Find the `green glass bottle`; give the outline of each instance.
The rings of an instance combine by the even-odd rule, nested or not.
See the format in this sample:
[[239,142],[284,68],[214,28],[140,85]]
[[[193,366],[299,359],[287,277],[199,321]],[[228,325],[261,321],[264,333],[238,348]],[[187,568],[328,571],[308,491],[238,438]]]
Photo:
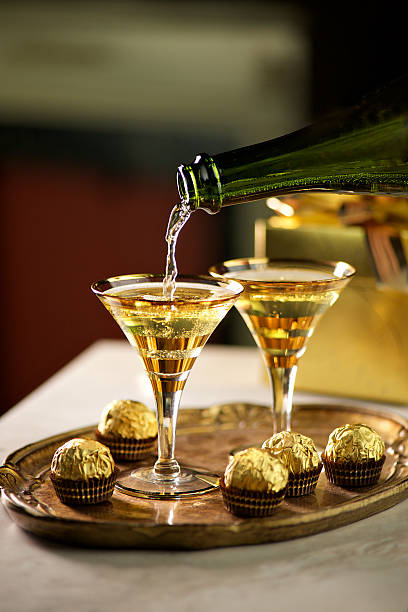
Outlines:
[[181,199],[192,210],[201,208],[211,213],[217,212],[224,206],[257,200],[273,195],[280,195],[305,191],[328,191],[340,193],[361,193],[403,195],[408,195],[408,77],[402,77],[377,93],[367,96],[357,106],[341,111],[305,128],[275,139],[211,156],[206,154],[198,155],[192,164],[179,166],[177,174],[177,183]]

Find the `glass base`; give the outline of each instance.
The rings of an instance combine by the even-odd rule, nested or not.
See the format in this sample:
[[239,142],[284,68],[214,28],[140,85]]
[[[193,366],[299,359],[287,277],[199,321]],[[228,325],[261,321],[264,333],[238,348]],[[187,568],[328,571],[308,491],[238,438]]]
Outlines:
[[116,483],[116,488],[121,492],[132,496],[156,499],[174,499],[208,493],[218,488],[219,476],[213,473],[207,472],[204,469],[182,466],[180,476],[172,480],[163,480],[157,478],[152,468],[143,467],[121,472]]

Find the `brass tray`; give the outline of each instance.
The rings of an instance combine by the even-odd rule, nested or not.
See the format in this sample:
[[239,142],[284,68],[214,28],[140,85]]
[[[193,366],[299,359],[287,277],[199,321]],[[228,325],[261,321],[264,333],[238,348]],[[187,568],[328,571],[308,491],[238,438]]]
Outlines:
[[[329,433],[341,424],[364,422],[375,428],[386,441],[387,455],[379,483],[373,487],[351,491],[330,485],[322,472],[315,494],[285,500],[272,516],[259,519],[239,519],[224,509],[219,489],[206,495],[178,500],[149,500],[128,496],[116,490],[111,501],[92,506],[70,507],[61,503],[56,496],[48,475],[51,458],[56,448],[73,437],[82,436],[93,437],[94,426],[64,433],[29,445],[12,453],[0,469],[0,484],[2,488],[2,501],[11,518],[22,528],[34,534],[74,545],[107,548],[197,549],[271,542],[291,539],[343,526],[389,508],[408,496],[408,422],[400,415],[371,409],[316,404],[299,406],[294,411],[293,430],[309,435],[321,449],[325,446]],[[219,474],[223,472],[231,449],[261,442],[271,435],[269,407],[249,404],[225,404],[203,409],[185,409],[180,412],[178,425],[177,456],[181,463],[201,465]]]

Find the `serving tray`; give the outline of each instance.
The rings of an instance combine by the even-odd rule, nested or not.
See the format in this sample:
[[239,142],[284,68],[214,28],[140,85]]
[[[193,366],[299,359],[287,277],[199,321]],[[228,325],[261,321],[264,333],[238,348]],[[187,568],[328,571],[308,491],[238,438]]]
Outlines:
[[[31,444],[10,454],[0,469],[0,485],[2,489],[2,502],[11,518],[22,528],[34,534],[73,545],[108,548],[201,549],[287,540],[336,528],[364,518],[393,506],[408,496],[408,421],[396,414],[357,407],[315,404],[297,406],[294,412],[292,429],[312,437],[318,448],[324,449],[329,434],[334,428],[347,423],[366,423],[378,431],[387,444],[386,459],[379,482],[376,486],[352,491],[331,485],[322,472],[315,493],[303,497],[286,499],[272,516],[258,519],[239,519],[224,509],[220,490],[202,496],[171,500],[149,500],[130,496],[115,490],[111,501],[92,506],[70,507],[59,502],[49,478],[49,468],[52,456],[57,447],[73,437],[93,437],[94,426],[63,433]],[[266,406],[247,404],[222,404],[203,409],[184,409],[178,414],[177,457],[181,463],[205,466],[209,471],[221,474],[226,466],[231,450],[260,443],[271,435],[270,409]],[[129,464],[117,464],[122,469],[129,469]],[[153,464],[153,456],[146,464]]]

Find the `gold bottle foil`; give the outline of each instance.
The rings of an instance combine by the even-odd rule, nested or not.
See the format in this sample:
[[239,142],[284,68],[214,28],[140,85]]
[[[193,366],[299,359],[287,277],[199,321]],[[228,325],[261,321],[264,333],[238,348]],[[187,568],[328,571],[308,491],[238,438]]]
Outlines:
[[376,431],[370,427],[364,424],[347,424],[337,428],[330,434],[325,451],[325,456],[329,461],[346,462],[358,462],[370,459],[379,460],[384,455],[385,445],[382,439]]
[[98,441],[76,438],[67,442],[56,450],[53,456],[51,467],[51,473],[58,477],[69,480],[88,480],[94,478],[109,477],[113,472],[115,467],[113,459],[109,449]]
[[288,480],[288,470],[279,458],[272,455],[268,450],[256,448],[249,448],[234,455],[227,467],[224,474],[224,482],[226,487],[231,487],[245,489],[250,491],[269,492],[278,492],[286,487]]
[[262,448],[268,449],[276,456],[281,459],[291,473],[295,475],[300,474],[318,467],[320,460],[317,450],[312,439],[302,434],[288,431],[283,431],[274,435],[262,444]]
[[157,420],[155,414],[146,406],[142,403],[131,400],[115,400],[108,404],[104,409],[101,415],[98,427],[99,432],[103,435],[134,439],[144,439],[157,436]]

